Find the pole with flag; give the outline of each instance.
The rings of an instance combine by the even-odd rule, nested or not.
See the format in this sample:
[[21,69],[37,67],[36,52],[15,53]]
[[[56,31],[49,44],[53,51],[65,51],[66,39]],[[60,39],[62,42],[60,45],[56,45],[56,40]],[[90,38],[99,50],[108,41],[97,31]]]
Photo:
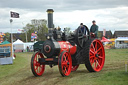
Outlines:
[[10,18],[10,22],[11,34],[11,40],[12,46],[11,53],[12,51],[11,55],[13,58],[13,39],[12,28],[12,24],[13,20],[11,19]]
[[[13,54],[14,56],[13,51],[13,36],[12,29],[12,25],[13,19],[10,19],[10,23],[11,33],[11,40],[12,46],[11,53],[12,51],[11,56],[14,58]],[[10,14],[11,18],[19,18],[19,13],[13,12],[11,10]]]

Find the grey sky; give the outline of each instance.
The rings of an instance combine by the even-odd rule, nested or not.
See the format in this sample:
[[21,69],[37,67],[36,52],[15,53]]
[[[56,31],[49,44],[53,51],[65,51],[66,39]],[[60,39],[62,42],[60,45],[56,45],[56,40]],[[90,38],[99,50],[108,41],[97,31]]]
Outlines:
[[85,10],[94,9],[109,8],[117,7],[122,6],[128,6],[128,1],[126,0],[11,0],[5,1],[7,0],[1,0],[0,3],[0,7],[3,8],[11,8],[26,9],[38,11],[40,10],[41,12],[41,10],[44,11],[48,8],[53,8],[57,11],[62,11],[77,10]]
[[1,10],[0,17],[0,29],[2,29],[2,32],[6,32],[10,30],[10,24],[9,22],[10,16],[9,12],[11,11],[15,11],[19,13],[20,13],[20,19],[14,19],[13,26],[13,31],[17,31],[15,30],[20,29],[27,23],[30,22],[31,19],[47,19],[46,9],[47,10],[49,8],[53,8],[55,12],[54,15],[54,22],[56,26],[67,27],[71,27],[72,29],[73,30],[78,27],[79,23],[82,22],[86,24],[89,28],[91,25],[91,21],[95,19],[100,28],[98,29],[103,30],[105,27],[105,29],[114,31],[115,30],[119,30],[121,29],[128,30],[128,17],[127,19],[128,13],[128,1],[126,0],[7,0],[0,0],[0,12]]

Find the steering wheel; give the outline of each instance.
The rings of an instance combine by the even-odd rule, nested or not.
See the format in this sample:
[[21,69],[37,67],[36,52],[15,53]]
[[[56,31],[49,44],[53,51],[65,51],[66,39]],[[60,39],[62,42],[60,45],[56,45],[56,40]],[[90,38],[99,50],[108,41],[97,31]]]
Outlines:
[[[88,27],[86,25],[84,25],[85,29],[84,29],[84,32],[82,32],[81,28],[79,27],[77,28],[77,30],[76,30],[76,37],[75,36],[76,43],[80,48],[83,48],[84,47],[84,45],[86,43],[86,41],[90,39],[90,33]],[[85,31],[85,30],[87,30]],[[86,33],[85,33],[86,32]]]

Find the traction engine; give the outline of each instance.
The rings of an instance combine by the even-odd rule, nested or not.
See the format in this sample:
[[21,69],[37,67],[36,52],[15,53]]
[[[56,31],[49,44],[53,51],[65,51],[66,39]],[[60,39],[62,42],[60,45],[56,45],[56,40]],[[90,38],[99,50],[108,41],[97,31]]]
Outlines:
[[[65,31],[63,32],[61,32],[61,29],[54,29],[53,26],[53,9],[49,9],[47,10],[48,16],[48,25],[49,31],[46,35],[47,40],[43,43],[42,50],[34,53],[31,59],[31,67],[32,73],[36,76],[40,76],[44,73],[45,67],[45,65],[49,65],[51,67],[58,65],[59,70],[61,75],[64,76],[68,76],[72,71],[76,71],[80,64],[85,64],[86,67],[89,72],[98,72],[103,68],[105,60],[105,53],[104,48],[100,40],[91,38],[90,35],[90,33],[88,27],[85,25],[84,24],[85,28],[86,31],[83,32],[80,27],[77,28],[74,33],[73,33],[68,36],[66,35]],[[87,33],[84,33],[85,32]]]

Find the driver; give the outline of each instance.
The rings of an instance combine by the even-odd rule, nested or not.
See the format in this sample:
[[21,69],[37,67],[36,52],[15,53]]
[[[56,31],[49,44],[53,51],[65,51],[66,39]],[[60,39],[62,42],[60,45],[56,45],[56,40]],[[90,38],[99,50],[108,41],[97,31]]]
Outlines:
[[83,26],[83,22],[82,24],[81,22],[79,27],[84,34],[86,35],[86,29],[84,25]]
[[94,36],[95,34],[95,38],[99,38],[97,37],[98,31],[98,26],[96,25],[96,21],[94,20],[93,19],[92,24],[93,24],[90,29],[90,31]]

